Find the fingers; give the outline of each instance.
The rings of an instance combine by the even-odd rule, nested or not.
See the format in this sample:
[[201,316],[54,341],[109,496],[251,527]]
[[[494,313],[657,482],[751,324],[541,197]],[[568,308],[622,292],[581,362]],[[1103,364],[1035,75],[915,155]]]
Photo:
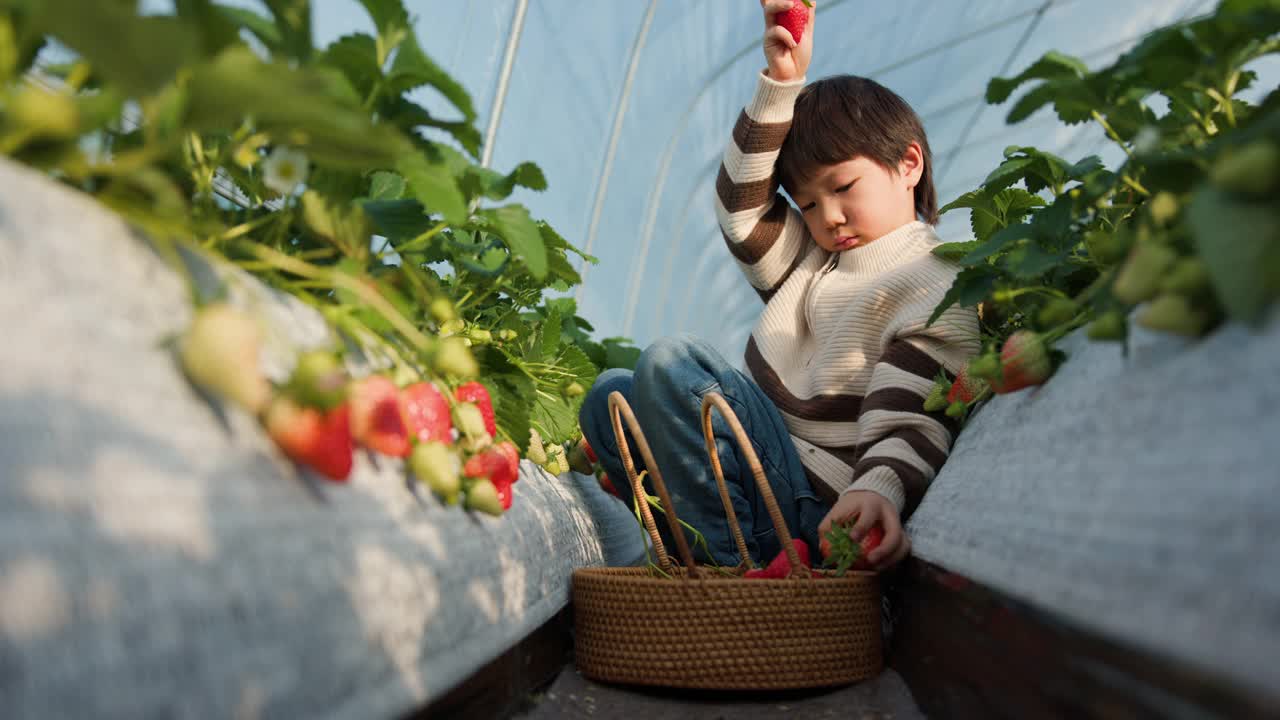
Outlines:
[[879,518],[875,512],[866,512],[864,509],[860,508],[854,525],[850,528],[849,533],[852,538],[855,542],[859,542],[871,528],[875,526]]
[[887,544],[882,544],[879,549],[887,549],[892,550],[883,559],[872,563],[877,570],[885,570],[897,564],[906,558],[910,554],[911,544],[909,537],[903,534],[900,541],[895,547],[891,548]]
[[[793,0],[761,0],[762,9],[770,16],[770,21],[772,21],[772,16],[777,13],[789,10],[793,4]],[[794,2],[800,2],[800,0],[794,0]]]
[[785,48],[789,50],[793,50],[798,46],[788,30],[780,25],[771,25],[764,34],[763,40],[766,47],[772,46]]
[[884,537],[880,545],[868,554],[867,561],[874,565],[878,565],[887,557],[897,550],[904,540],[905,536],[895,510],[891,505],[881,509],[879,520],[884,533]]

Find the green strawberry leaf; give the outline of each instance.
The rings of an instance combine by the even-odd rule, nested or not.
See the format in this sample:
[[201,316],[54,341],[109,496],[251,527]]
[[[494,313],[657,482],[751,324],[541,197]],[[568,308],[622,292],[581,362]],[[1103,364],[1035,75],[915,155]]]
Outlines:
[[534,278],[541,280],[547,276],[547,253],[541,233],[524,206],[515,204],[492,209],[482,210],[477,214],[485,220],[488,228],[504,240],[514,256],[522,260]]
[[958,304],[964,307],[974,307],[988,296],[997,277],[993,268],[982,266],[965,268],[960,271],[952,285],[932,313],[925,326],[931,326],[951,305]]
[[475,120],[476,114],[470,96],[467,91],[429,58],[419,45],[414,34],[410,31],[401,43],[387,77],[388,91],[395,95],[425,85],[435,88],[463,114],[463,119],[469,122]]
[[402,156],[397,163],[397,169],[407,182],[412,195],[430,211],[438,213],[451,223],[460,224],[467,220],[468,212],[466,201],[459,189],[449,168],[444,162],[431,160],[424,153],[410,152]]

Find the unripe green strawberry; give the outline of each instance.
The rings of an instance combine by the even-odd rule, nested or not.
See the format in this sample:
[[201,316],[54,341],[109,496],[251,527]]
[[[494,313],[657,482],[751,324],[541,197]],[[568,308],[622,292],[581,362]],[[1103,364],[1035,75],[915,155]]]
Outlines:
[[1184,257],[1176,262],[1171,270],[1161,281],[1160,290],[1165,293],[1171,293],[1185,295],[1191,295],[1208,289],[1210,285],[1210,278],[1207,267],[1204,261],[1197,257]]
[[475,451],[481,449],[491,444],[492,439],[486,428],[484,418],[479,408],[472,402],[460,402],[455,404],[453,411],[454,425],[462,435],[460,443],[466,450]]
[[548,458],[547,464],[543,466],[550,472],[555,475],[559,475],[566,472],[570,469],[565,450],[563,446],[557,443],[547,443],[544,448]]
[[488,344],[492,342],[492,333],[488,330],[481,328],[471,328],[466,335],[474,344]]
[[947,406],[945,413],[947,417],[958,418],[963,417],[966,407],[967,407],[965,403],[960,401],[956,401]]
[[1179,210],[1179,204],[1177,199],[1171,192],[1157,192],[1147,203],[1148,210],[1152,219],[1159,226],[1167,225],[1176,218]]
[[526,457],[537,465],[544,466],[548,461],[548,456],[543,446],[543,443],[539,433],[534,429],[530,429],[530,439],[526,453]]
[[430,302],[429,311],[432,316],[438,323],[444,324],[456,319],[456,313],[453,303],[448,299],[444,297],[437,297]]
[[510,341],[515,339],[519,335],[516,331],[509,329],[503,329],[499,331],[498,336],[501,340],[506,341]]
[[437,349],[434,359],[434,368],[443,374],[461,377],[474,377],[480,372],[474,357],[461,338],[455,337],[446,337],[441,340]]
[[574,398],[582,396],[585,392],[584,387],[579,383],[575,381],[567,385],[565,389],[565,395],[570,398]]
[[497,487],[488,478],[479,478],[472,482],[466,493],[465,506],[467,510],[483,512],[495,516],[501,516],[504,511]]
[[465,324],[462,320],[455,317],[442,323],[439,328],[439,332],[442,337],[450,336],[459,333],[465,328]]
[[14,125],[24,128],[31,136],[58,139],[67,139],[75,137],[80,131],[80,112],[73,98],[63,93],[50,91],[32,84],[21,88],[11,99],[9,109]]
[[491,397],[487,387],[479,382],[473,381],[464,384],[455,389],[454,397],[457,401],[474,403],[480,411],[486,430],[491,438],[497,435],[496,420]]
[[258,325],[251,317],[224,303],[206,305],[197,312],[192,323],[180,344],[180,357],[187,375],[196,384],[227,399],[256,414],[264,409],[271,395],[270,385],[260,371],[258,363],[260,336]]
[[948,404],[946,398],[947,388],[940,384],[935,384],[927,398],[925,400],[923,405],[925,412],[935,412],[945,409]]
[[432,441],[416,444],[409,458],[409,466],[416,477],[447,505],[457,504],[461,486],[460,472],[461,462],[457,455],[441,442]]
[[995,380],[999,378],[1001,374],[1001,363],[999,358],[993,353],[986,353],[972,359],[968,366],[968,375],[971,377],[989,381]]
[[1152,243],[1141,243],[1136,246],[1117,275],[1113,288],[1113,294],[1119,301],[1132,305],[1151,298],[1158,292],[1162,277],[1167,270],[1178,258],[1174,250],[1163,245]]
[[1199,337],[1210,325],[1210,316],[1205,312],[1193,306],[1184,296],[1166,293],[1160,295],[1140,311],[1134,319],[1138,324],[1150,329],[1191,337]]
[[1280,147],[1270,140],[1262,139],[1225,153],[1218,157],[1209,175],[1215,184],[1228,191],[1259,197],[1267,196],[1275,189],[1280,178]]
[[1099,229],[1088,232],[1085,236],[1085,244],[1091,258],[1101,266],[1110,266],[1116,264],[1125,258],[1131,247],[1133,239],[1132,235],[1127,226],[1123,226],[1113,231]]
[[1088,326],[1087,335],[1090,339],[1104,341],[1120,340],[1127,336],[1127,327],[1125,317],[1121,312],[1112,310],[1104,313],[1098,317]]
[[335,407],[345,401],[347,396],[347,385],[350,379],[341,361],[331,351],[313,350],[302,354],[289,380],[288,392],[302,404],[326,409]]
[[1071,321],[1079,310],[1075,301],[1064,298],[1052,298],[1037,312],[1037,321],[1042,328],[1053,328]]

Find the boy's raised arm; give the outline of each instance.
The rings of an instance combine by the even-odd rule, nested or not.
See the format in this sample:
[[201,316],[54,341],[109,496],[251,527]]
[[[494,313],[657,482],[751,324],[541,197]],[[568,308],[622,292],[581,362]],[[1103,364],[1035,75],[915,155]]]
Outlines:
[[809,18],[800,43],[796,43],[788,30],[774,22],[775,14],[801,4],[801,0],[761,0],[765,23],[763,47],[769,68],[759,76],[755,95],[750,104],[740,113],[725,151],[716,184],[718,221],[727,245],[751,284],[766,302],[813,245],[801,217],[778,192],[774,166],[791,122],[795,100],[802,89],[812,49],[813,8],[808,8]]

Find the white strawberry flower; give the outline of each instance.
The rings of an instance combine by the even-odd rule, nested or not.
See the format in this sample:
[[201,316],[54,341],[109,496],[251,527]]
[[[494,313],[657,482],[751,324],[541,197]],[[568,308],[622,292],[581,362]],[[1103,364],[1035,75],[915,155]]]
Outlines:
[[283,195],[290,195],[307,180],[309,171],[309,159],[303,151],[281,146],[277,146],[263,163],[263,180],[267,187]]

